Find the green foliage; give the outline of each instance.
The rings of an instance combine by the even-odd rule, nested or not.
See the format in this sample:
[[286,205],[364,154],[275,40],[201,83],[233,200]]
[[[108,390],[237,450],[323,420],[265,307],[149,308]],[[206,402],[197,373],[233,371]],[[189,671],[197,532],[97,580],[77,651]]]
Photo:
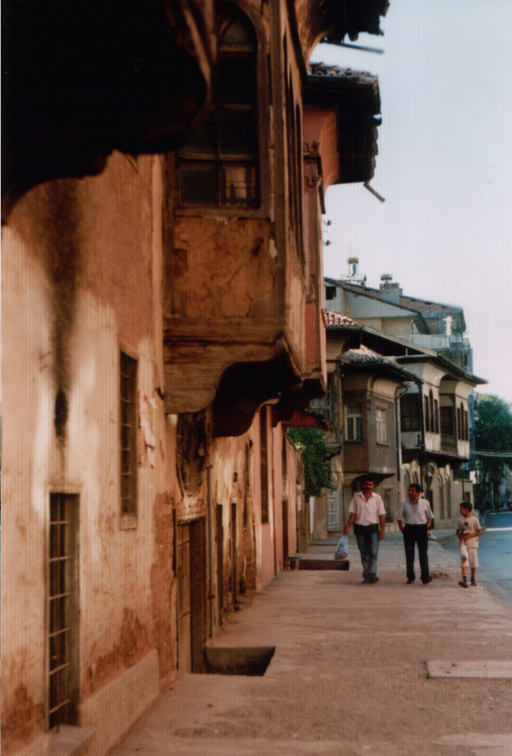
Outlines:
[[477,465],[481,475],[482,484],[498,484],[504,476],[506,467],[512,468],[512,459],[498,456],[503,452],[512,452],[512,414],[507,403],[494,395],[484,395],[479,400],[477,410],[477,419],[475,425],[475,438],[477,451],[495,452],[497,456],[489,457],[477,457]]
[[294,446],[303,453],[305,465],[305,497],[319,496],[324,488],[335,489],[329,478],[329,460],[333,455],[326,445],[322,433],[315,428],[288,428],[288,435]]

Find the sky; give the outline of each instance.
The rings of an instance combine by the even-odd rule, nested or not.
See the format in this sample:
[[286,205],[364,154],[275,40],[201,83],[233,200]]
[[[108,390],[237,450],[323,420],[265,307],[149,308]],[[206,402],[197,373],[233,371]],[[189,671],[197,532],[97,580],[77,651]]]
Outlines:
[[512,0],[390,0],[390,8],[381,23],[384,37],[362,34],[356,44],[382,48],[382,55],[321,44],[310,59],[379,75],[383,125],[379,127],[377,164],[372,186],[387,199],[382,204],[360,184],[331,186],[326,193],[326,219],[332,220],[323,237],[331,242],[324,250],[325,276],[336,278],[348,273],[347,257],[359,257],[359,272],[367,275],[367,285],[378,289],[381,274],[391,274],[406,295],[463,307],[474,359],[473,373],[489,382],[476,390],[495,394],[512,404],[512,89],[509,79],[512,62]]

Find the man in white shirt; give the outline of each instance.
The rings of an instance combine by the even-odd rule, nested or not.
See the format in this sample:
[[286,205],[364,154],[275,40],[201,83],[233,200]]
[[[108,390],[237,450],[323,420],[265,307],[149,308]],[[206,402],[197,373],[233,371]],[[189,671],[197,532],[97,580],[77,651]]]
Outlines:
[[404,544],[406,559],[407,583],[412,584],[415,580],[414,564],[415,552],[415,543],[418,547],[421,575],[421,581],[425,584],[430,583],[432,579],[429,572],[428,553],[428,531],[434,518],[429,502],[425,499],[420,497],[421,490],[419,484],[413,483],[408,488],[408,500],[400,503],[397,514],[397,524],[404,537]]
[[354,531],[360,553],[363,570],[363,582],[372,584],[378,582],[377,571],[377,563],[379,540],[385,538],[385,509],[383,501],[379,494],[373,492],[375,482],[369,477],[364,477],[362,483],[362,491],[354,495],[349,506],[349,518],[343,533],[347,536],[352,525],[354,525]]

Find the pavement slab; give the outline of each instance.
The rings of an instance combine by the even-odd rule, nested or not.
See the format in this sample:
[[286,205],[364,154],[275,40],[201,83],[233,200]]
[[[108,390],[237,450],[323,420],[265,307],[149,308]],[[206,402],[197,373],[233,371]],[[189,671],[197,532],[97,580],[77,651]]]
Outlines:
[[[459,589],[459,561],[436,542],[429,546],[432,583],[406,585],[403,547],[399,539],[384,539],[379,552],[379,584],[363,585],[352,539],[350,571],[298,570],[281,572],[265,589],[259,592],[220,629],[208,645],[225,649],[275,647],[275,652],[263,677],[178,674],[166,684],[160,697],[111,752],[111,756],[182,754],[186,756],[306,756],[310,754],[342,756],[464,756],[487,753],[510,754],[506,732],[512,706],[512,680],[508,677],[430,677],[426,662],[463,665],[484,662],[490,670],[512,658],[512,616],[509,609],[480,585],[471,592]],[[464,738],[476,717],[479,735],[490,740],[473,752]],[[491,740],[501,732],[502,746]]]
[[480,679],[493,678],[512,679],[512,661],[508,660],[492,661],[479,660],[462,662],[444,661],[438,661],[434,660],[427,662],[427,670],[429,678],[439,677],[482,678]]

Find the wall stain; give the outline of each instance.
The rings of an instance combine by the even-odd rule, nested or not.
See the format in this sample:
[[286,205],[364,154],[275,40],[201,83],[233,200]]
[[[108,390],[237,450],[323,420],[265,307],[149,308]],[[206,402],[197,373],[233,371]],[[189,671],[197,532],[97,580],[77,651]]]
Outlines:
[[44,709],[43,704],[36,704],[28,695],[27,688],[21,684],[15,690],[10,711],[6,714],[2,712],[2,749],[4,756],[8,756],[18,750],[20,742],[27,741],[43,730],[44,724]]
[[151,647],[146,629],[139,620],[135,611],[125,607],[123,615],[123,622],[119,638],[109,653],[99,657],[86,669],[84,680],[83,691],[85,697],[90,696],[112,679],[118,672],[133,666],[144,657]]
[[47,221],[46,226],[51,232],[45,237],[47,266],[52,295],[53,318],[52,341],[53,363],[52,367],[55,389],[54,422],[57,437],[61,444],[65,442],[67,422],[69,411],[70,370],[69,343],[74,322],[77,294],[82,268],[80,217],[76,182],[68,181],[50,183],[47,189]]
[[176,661],[173,625],[172,588],[174,580],[173,565],[173,511],[172,500],[168,494],[161,494],[156,496],[154,504],[154,518],[153,522],[155,557],[151,570],[151,586],[152,608],[155,645],[158,651],[160,676],[165,677],[176,669]]

